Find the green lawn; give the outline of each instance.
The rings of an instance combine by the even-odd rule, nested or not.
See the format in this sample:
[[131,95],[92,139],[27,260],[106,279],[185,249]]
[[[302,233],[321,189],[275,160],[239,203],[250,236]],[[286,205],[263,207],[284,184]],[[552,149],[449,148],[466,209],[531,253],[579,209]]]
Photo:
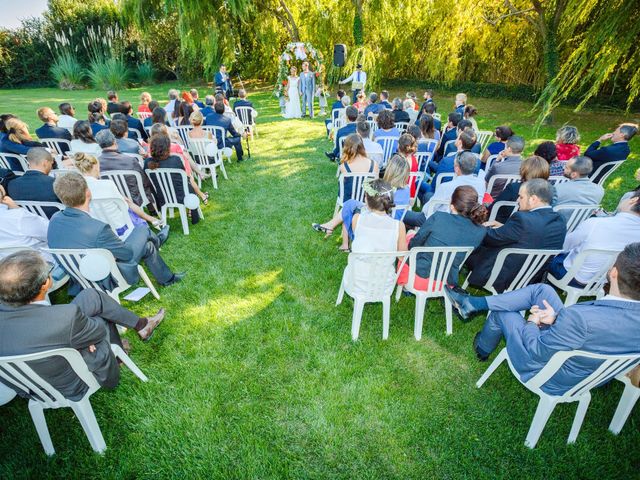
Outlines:
[[[253,159],[228,167],[229,181],[221,180],[218,192],[209,187],[211,202],[204,210],[205,220],[183,237],[177,218],[171,221],[173,234],[161,253],[173,268],[190,272],[183,283],[160,290],[161,300],[126,305],[143,315],[162,304],[169,315],[150,343],[144,345],[130,334],[132,357],[151,379],[145,385],[124,369],[120,386],[114,392],[98,391],[91,400],[109,449],[104,456],[94,455],[70,408],[46,413],[57,455],[50,459],[44,455],[24,401],[18,400],[0,408],[0,478],[64,477],[143,478],[481,478],[638,478],[639,408],[635,410],[620,436],[615,437],[606,430],[622,390],[618,383],[596,391],[576,445],[565,445],[576,405],[558,406],[534,451],[523,444],[538,398],[524,389],[503,365],[479,391],[474,384],[488,365],[477,362],[471,348],[472,336],[481,328],[481,317],[466,325],[456,320],[453,336],[446,337],[443,307],[437,300],[428,305],[422,342],[413,340],[414,300],[406,297],[392,307],[390,340],[381,341],[381,306],[366,306],[358,343],[350,341],[351,300],[333,306],[347,256],[336,251],[337,239],[325,241],[309,227],[311,222],[326,220],[333,210],[336,191],[335,167],[321,153],[329,147],[322,121],[282,121],[275,100],[264,90],[251,96],[260,111],[259,138],[252,143]],[[619,122],[639,117],[618,112],[556,112],[555,123],[533,136],[529,103],[477,98],[470,99],[480,110],[479,126],[488,129],[506,122],[529,141],[528,152],[544,138],[553,139],[556,127],[567,121],[576,124],[583,135],[583,147]],[[0,90],[0,111],[17,113],[36,129],[36,108],[71,99],[83,117],[87,102],[103,91]],[[637,185],[632,173],[640,166],[640,139],[632,143],[633,157],[609,179],[605,206],[612,208],[620,194]],[[444,114],[453,94],[435,96]],[[150,88],[154,96],[165,97],[169,84]],[[122,99],[138,100],[139,89],[120,93]]]

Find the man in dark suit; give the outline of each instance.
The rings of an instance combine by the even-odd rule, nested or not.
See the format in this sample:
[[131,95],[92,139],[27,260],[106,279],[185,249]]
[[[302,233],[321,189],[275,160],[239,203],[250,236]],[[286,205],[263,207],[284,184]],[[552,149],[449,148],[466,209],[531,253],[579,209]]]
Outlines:
[[220,66],[219,72],[216,73],[214,77],[214,82],[216,86],[216,91],[224,94],[227,99],[231,96],[232,91],[232,87],[231,82],[226,70],[226,66],[224,64]]
[[[466,131],[475,137],[477,137],[470,121],[465,119],[461,119],[456,127],[457,131],[458,138],[462,132]],[[452,154],[450,153],[455,153],[457,149],[457,145],[451,144],[444,150],[443,157]],[[470,150],[474,153],[480,155],[481,151],[481,147],[480,144],[474,143]]]
[[[618,126],[616,130],[612,133],[608,133],[603,135],[596,141],[589,146],[583,155],[592,159],[594,172],[604,163],[616,161],[619,162],[625,161],[630,152],[628,142],[638,132],[638,125],[630,123],[625,123]],[[609,139],[612,142],[610,146],[601,147],[601,143]],[[598,175],[598,178],[591,178],[593,182],[598,183],[602,175]]]
[[[55,193],[53,188],[54,180],[49,174],[53,168],[54,160],[51,154],[44,147],[32,147],[27,154],[27,160],[29,168],[25,174],[12,181],[9,185],[8,193],[11,198],[17,201],[32,201],[55,202],[60,203],[59,199]],[[50,217],[58,210],[45,207],[44,211]]]
[[[44,124],[39,128],[34,131],[40,140],[45,139],[53,138],[71,141],[72,139],[70,132],[65,128],[57,127],[58,118],[54,111],[48,107],[43,107],[38,109],[37,114],[40,119]],[[65,153],[69,150],[66,146],[62,147],[62,152]]]
[[[116,359],[111,350],[110,344],[123,345],[115,325],[135,329],[142,340],[148,340],[165,315],[164,309],[160,309],[156,315],[148,318],[140,317],[123,307],[105,293],[90,289],[82,291],[69,305],[49,305],[46,296],[53,283],[50,275],[51,267],[36,251],[24,250],[10,255],[0,261],[0,338],[12,340],[0,342],[0,356],[20,355],[41,352],[61,348],[72,348],[79,351],[93,375],[103,388],[115,388],[119,382],[119,369]],[[85,383],[76,376],[66,360],[59,357],[51,357],[44,360],[29,362],[29,366],[41,377],[62,393],[65,398],[76,401],[82,398],[88,389]],[[19,396],[27,396],[24,392],[18,391]]]
[[247,94],[246,90],[242,89],[241,88],[238,92],[238,100],[235,101],[233,107],[234,112],[236,112],[236,108],[239,107],[247,107],[254,108],[253,104],[251,101],[247,100]]
[[358,115],[358,110],[352,106],[348,106],[345,111],[348,123],[339,129],[336,134],[334,151],[324,153],[332,161],[338,161],[340,156],[340,139],[346,137],[351,134],[356,133],[356,122]]
[[[437,108],[433,100],[433,91],[431,90],[426,90],[423,96],[424,101],[422,105],[421,104],[420,113],[424,110],[426,106],[430,104],[433,105],[434,109],[433,112],[437,111]],[[420,114],[419,113],[418,118],[420,118]]]
[[442,126],[441,121],[433,116],[435,112],[435,103],[426,103],[421,110],[416,121],[416,125],[420,126],[420,121],[424,113],[432,116],[434,124],[434,129],[440,132]]
[[110,115],[121,111],[121,107],[119,101],[118,94],[114,91],[108,91],[107,94],[108,103],[107,104],[107,114]]
[[369,119],[369,114],[376,115],[384,108],[378,101],[378,95],[374,92],[369,93],[369,103],[365,109],[364,108],[364,113],[365,119]]
[[458,123],[462,120],[462,116],[456,112],[451,112],[448,116],[448,123],[444,133],[443,133],[441,138],[439,147],[437,151],[438,159],[442,158],[444,153],[444,149],[447,141],[454,140],[457,138],[457,127]]
[[239,162],[243,161],[243,157],[242,138],[241,134],[237,132],[233,126],[230,118],[224,115],[225,107],[223,102],[216,102],[214,106],[214,112],[205,118],[205,125],[215,126],[224,128],[226,134],[230,134],[224,138],[217,137],[218,148],[228,147],[232,147],[235,149],[238,161]]
[[136,129],[139,133],[141,139],[146,141],[148,138],[148,134],[140,120],[132,116],[133,111],[133,107],[129,101],[125,101],[121,103],[121,111],[126,117],[128,128]]
[[193,88],[191,90],[190,88],[190,93],[195,104],[202,110],[205,106],[202,101],[199,100],[199,94],[197,89]]
[[213,108],[215,101],[215,97],[212,95],[207,95],[205,98],[205,107],[200,110],[201,113],[203,117],[204,118],[213,113],[214,113],[214,109]]
[[391,104],[388,100],[389,99],[389,95],[388,91],[384,90],[380,92],[380,104],[383,108],[391,110],[393,108]]
[[[519,210],[512,215],[504,225],[494,222],[490,225],[482,244],[470,256],[466,264],[472,271],[468,282],[473,285],[483,286],[489,278],[499,252],[505,248],[542,249],[562,249],[566,232],[566,225],[563,217],[552,209],[550,205],[553,195],[553,188],[545,179],[534,179],[524,183],[520,188],[518,202]],[[522,257],[508,257],[494,286],[499,293],[508,286],[518,273],[524,261]]]
[[408,113],[403,110],[403,101],[399,98],[395,98],[393,101],[393,107],[394,121],[395,123],[400,122],[410,122],[410,117]]
[[154,242],[149,229],[145,225],[136,227],[124,242],[115,234],[109,225],[91,217],[89,213],[91,194],[85,179],[80,174],[69,173],[56,178],[54,185],[55,192],[67,208],[51,218],[47,236],[48,243],[51,248],[84,249],[101,248],[109,250],[113,255],[120,271],[127,282],[134,285],[139,279],[138,264],[143,261],[160,285],[167,286],[180,281],[184,277],[184,273],[174,274],[161,257]]

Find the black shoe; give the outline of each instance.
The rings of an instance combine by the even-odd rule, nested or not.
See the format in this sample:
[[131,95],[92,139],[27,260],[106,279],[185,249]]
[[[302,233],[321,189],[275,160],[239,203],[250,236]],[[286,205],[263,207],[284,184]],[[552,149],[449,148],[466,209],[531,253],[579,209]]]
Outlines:
[[328,157],[330,161],[334,162],[336,157],[335,156],[333,153],[334,152],[324,152],[327,157]]
[[479,361],[483,362],[487,361],[490,354],[487,353],[482,350],[478,347],[478,339],[480,335],[481,332],[477,332],[475,336],[473,342],[473,347],[477,357]]
[[179,282],[186,276],[186,272],[181,272],[179,273],[174,273],[174,274],[171,280],[162,285],[166,287]]
[[241,158],[238,158],[237,161],[239,163],[243,161],[245,159]]
[[478,312],[471,304],[469,300],[470,295],[461,288],[456,286],[452,288],[447,285],[444,288],[445,293],[451,302],[461,320],[466,323],[470,321],[473,315]]

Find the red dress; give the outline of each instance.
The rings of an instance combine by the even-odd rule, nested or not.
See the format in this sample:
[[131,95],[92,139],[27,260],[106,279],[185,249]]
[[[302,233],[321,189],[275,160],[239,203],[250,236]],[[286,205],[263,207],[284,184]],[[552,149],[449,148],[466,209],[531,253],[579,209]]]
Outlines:
[[557,154],[557,159],[560,161],[565,161],[569,160],[574,157],[580,155],[580,146],[573,144],[565,144],[559,143],[556,144]]
[[144,104],[140,104],[138,108],[138,112],[143,112],[152,113],[148,106],[149,105]]
[[[417,172],[419,164],[418,166],[417,156],[413,153],[407,160],[409,161],[410,165],[410,172]],[[416,195],[416,185],[415,181],[411,181],[411,180],[415,180],[415,177],[410,177],[410,197],[413,199]]]

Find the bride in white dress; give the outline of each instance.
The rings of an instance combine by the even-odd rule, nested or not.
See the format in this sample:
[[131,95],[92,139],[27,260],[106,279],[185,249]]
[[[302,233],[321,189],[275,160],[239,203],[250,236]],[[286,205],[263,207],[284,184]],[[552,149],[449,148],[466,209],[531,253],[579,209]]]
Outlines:
[[300,101],[299,86],[299,81],[300,79],[297,75],[297,70],[295,66],[292,66],[290,71],[291,75],[288,78],[288,84],[287,89],[288,99],[284,115],[284,118],[301,118],[302,114]]

